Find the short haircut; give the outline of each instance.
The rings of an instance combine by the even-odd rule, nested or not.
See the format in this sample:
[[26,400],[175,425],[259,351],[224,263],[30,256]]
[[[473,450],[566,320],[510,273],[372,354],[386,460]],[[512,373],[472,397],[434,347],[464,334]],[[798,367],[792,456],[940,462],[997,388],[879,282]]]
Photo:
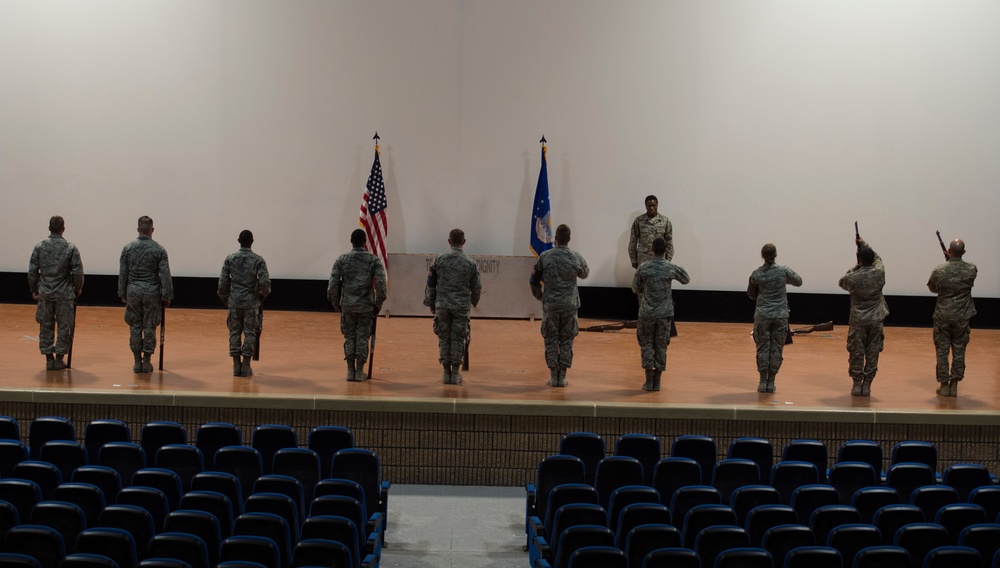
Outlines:
[[62,232],[65,228],[65,223],[63,217],[57,215],[51,217],[49,223],[49,231],[52,233],[58,233]]
[[664,238],[658,236],[652,243],[652,248],[655,255],[659,256],[664,254],[666,250],[666,242]]
[[253,233],[249,230],[244,230],[239,234],[238,241],[241,245],[248,245],[253,243],[254,239]]
[[868,266],[872,265],[875,259],[875,253],[873,249],[867,246],[864,246],[859,250],[857,254],[860,264],[864,266]]
[[357,229],[352,232],[350,239],[351,244],[355,247],[359,247],[365,244],[367,240],[366,232],[361,229]]
[[453,245],[462,245],[465,241],[465,234],[463,230],[456,228],[449,232],[448,242]]
[[771,262],[775,261],[776,255],[776,249],[775,245],[771,243],[767,243],[762,247],[761,251],[761,255],[764,260]]
[[644,203],[644,204],[649,202],[651,200],[656,201],[658,205],[658,200],[656,196],[654,195],[649,195],[645,198]]
[[141,216],[138,220],[137,224],[137,228],[140,232],[144,233],[148,233],[152,230],[153,226],[153,220],[148,216]]
[[571,235],[571,231],[569,226],[564,224],[560,224],[556,229],[555,236],[555,240],[557,244],[564,245],[569,242]]

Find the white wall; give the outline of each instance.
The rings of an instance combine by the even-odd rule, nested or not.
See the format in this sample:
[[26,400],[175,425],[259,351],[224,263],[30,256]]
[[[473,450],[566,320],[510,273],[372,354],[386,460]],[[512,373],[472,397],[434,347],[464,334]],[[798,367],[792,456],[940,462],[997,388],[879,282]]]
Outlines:
[[834,292],[838,277],[854,262],[853,221],[886,261],[890,294],[926,294],[926,276],[941,259],[933,230],[968,241],[967,259],[980,265],[977,296],[1000,297],[996,248],[1000,234],[1000,3],[993,0],[768,1],[448,0],[321,1],[129,0],[7,0],[0,3],[0,198],[0,271],[24,271],[32,245],[45,236],[48,216],[61,213],[90,273],[116,274],[118,254],[140,214],[152,215],[176,275],[214,276],[241,229],[251,228],[275,278],[325,278],[336,255],[346,250],[373,155],[370,137],[378,129],[389,201],[391,252],[424,253],[442,250],[450,227],[466,228],[470,253],[528,254],[528,225],[543,133],[549,141],[549,181],[555,222],[573,226],[573,243],[592,265],[590,285],[627,286],[633,273],[624,252],[630,220],[641,212],[643,196],[654,192],[675,226],[676,261],[689,270],[696,290],[742,290],[765,242],[777,243],[780,261],[801,272],[807,292]]

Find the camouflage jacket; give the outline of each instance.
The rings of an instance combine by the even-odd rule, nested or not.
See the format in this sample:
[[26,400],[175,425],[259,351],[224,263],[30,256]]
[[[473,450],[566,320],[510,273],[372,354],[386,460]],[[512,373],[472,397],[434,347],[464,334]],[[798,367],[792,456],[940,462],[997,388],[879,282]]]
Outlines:
[[928,282],[929,290],[937,294],[937,300],[933,318],[937,322],[950,323],[968,321],[976,312],[971,293],[977,274],[977,267],[973,264],[956,257],[938,266],[933,270]]
[[346,313],[374,312],[377,305],[380,309],[386,298],[386,273],[380,260],[373,254],[361,247],[357,247],[340,256],[334,264],[332,268],[327,291],[328,298],[335,308],[341,309]]
[[674,305],[672,300],[671,281],[676,280],[682,284],[688,284],[690,280],[688,275],[684,269],[662,258],[656,258],[642,264],[636,272],[632,282],[632,291],[639,296],[639,317],[660,318],[674,317]]
[[580,300],[576,278],[586,278],[589,274],[588,265],[581,255],[565,246],[557,246],[544,252],[538,257],[529,281],[533,295],[542,301],[544,311],[571,311],[580,308]]
[[674,248],[672,240],[672,224],[666,216],[659,214],[650,219],[645,213],[634,219],[631,229],[628,251],[631,262],[640,264],[653,259],[655,255],[652,250],[652,242],[659,237],[664,237],[666,244],[665,259],[669,261],[674,257]]
[[883,288],[885,284],[885,273],[882,259],[876,253],[874,263],[870,266],[854,266],[839,280],[839,286],[850,293],[851,303],[851,310],[849,318],[849,324],[869,324],[883,321],[889,313],[883,294]]
[[257,308],[262,300],[270,294],[271,286],[267,265],[263,258],[249,248],[241,247],[239,251],[230,255],[225,259],[219,279],[217,292],[220,299],[230,308],[237,309]]
[[122,298],[126,297],[129,291],[137,293],[154,293],[159,292],[163,299],[173,299],[173,290],[167,253],[164,248],[148,236],[141,235],[125,246],[120,257],[120,266],[118,284],[118,295]]
[[73,300],[83,288],[84,274],[80,255],[76,247],[57,234],[52,234],[34,247],[29,263],[28,276],[29,289],[32,294],[38,293],[40,300]]
[[750,277],[747,292],[748,296],[756,301],[756,307],[754,317],[755,322],[771,319],[787,319],[789,315],[789,309],[787,300],[786,285],[802,286],[802,278],[790,268],[780,265],[766,263],[754,271]]
[[460,310],[469,310],[470,306],[477,306],[481,296],[481,284],[480,275],[476,263],[467,256],[461,248],[454,247],[448,252],[437,256],[430,267],[426,284],[423,305],[438,308]]

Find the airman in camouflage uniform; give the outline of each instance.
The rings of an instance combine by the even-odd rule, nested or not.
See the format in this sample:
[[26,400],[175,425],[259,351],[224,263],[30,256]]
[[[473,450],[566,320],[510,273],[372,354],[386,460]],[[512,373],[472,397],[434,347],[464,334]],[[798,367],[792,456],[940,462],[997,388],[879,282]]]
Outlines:
[[84,273],[78,249],[63,238],[65,224],[62,216],[53,216],[49,223],[50,236],[35,246],[29,262],[28,280],[31,296],[37,301],[36,320],[40,325],[39,346],[41,353],[46,357],[46,370],[61,370],[67,368],[64,359],[70,348],[75,324],[73,301],[80,295],[84,281]]
[[856,239],[858,264],[850,269],[839,281],[839,286],[850,293],[851,305],[847,343],[849,354],[849,373],[853,383],[851,392],[852,396],[870,396],[871,384],[877,371],[879,357],[884,345],[883,321],[889,313],[883,294],[883,288],[885,284],[885,273],[882,259],[859,235]]
[[352,250],[340,256],[333,265],[328,285],[327,295],[335,310],[341,311],[340,327],[344,338],[344,353],[347,366],[346,381],[359,382],[369,379],[364,369],[369,353],[369,343],[374,319],[381,310],[386,297],[386,273],[381,261],[373,254],[365,249],[367,237],[364,230],[356,229],[351,235]]
[[454,228],[449,234],[448,242],[452,250],[436,257],[429,270],[423,303],[434,315],[433,329],[439,340],[439,361],[443,368],[442,380],[444,384],[459,384],[463,381],[460,372],[466,345],[470,334],[470,306],[477,306],[481,295],[480,275],[476,263],[465,255],[463,248],[466,241],[464,231]]
[[654,259],[641,264],[632,281],[632,291],[638,295],[640,303],[637,326],[637,337],[641,350],[641,362],[647,378],[642,388],[646,391],[659,391],[662,372],[665,370],[666,353],[670,340],[670,332],[674,311],[670,281],[675,280],[686,285],[690,280],[685,270],[665,259],[666,241],[661,237],[657,237],[652,244]]
[[549,387],[563,387],[567,386],[566,371],[572,364],[574,339],[578,334],[577,310],[581,306],[576,278],[586,278],[589,274],[587,263],[580,254],[567,248],[572,233],[567,225],[558,225],[555,235],[556,246],[544,252],[538,257],[529,281],[533,296],[542,301],[543,313],[541,332],[544,339],[546,363],[550,370]]
[[[937,395],[957,397],[958,383],[964,378],[965,366],[965,352],[970,336],[970,319],[976,312],[971,293],[977,273],[977,267],[973,264],[964,261],[965,245],[961,239],[955,239],[950,243],[947,262],[939,265],[933,270],[928,283],[929,290],[938,295],[933,317],[934,325],[933,336],[937,354],[936,376],[939,383]],[[949,351],[952,358],[949,370]]]
[[229,352],[233,361],[233,376],[241,376],[248,377],[252,375],[251,361],[256,351],[261,325],[260,305],[263,300],[270,294],[271,286],[266,263],[263,258],[252,251],[253,235],[250,230],[243,230],[237,238],[241,248],[235,253],[228,255],[224,262],[219,279],[217,291],[219,297],[229,309],[227,322],[230,342]]
[[666,241],[665,257],[668,261],[672,260],[674,253],[672,237],[672,224],[667,217],[658,213],[658,201],[655,195],[648,195],[645,200],[646,213],[636,218],[631,227],[628,251],[632,267],[637,269],[642,263],[654,258],[652,247],[653,239],[662,238]]
[[786,285],[802,286],[802,278],[790,268],[776,264],[776,247],[769,243],[762,247],[761,254],[765,262],[750,275],[747,292],[750,298],[756,300],[754,319],[754,337],[756,345],[756,360],[760,379],[757,391],[761,393],[775,393],[775,377],[781,366],[783,347],[788,331],[789,310],[786,291]]
[[139,217],[137,229],[139,237],[125,246],[121,254],[118,284],[118,295],[126,308],[124,319],[130,327],[130,347],[134,356],[134,373],[148,373],[153,371],[151,357],[156,347],[156,328],[161,322],[162,309],[168,307],[173,297],[173,290],[167,254],[164,248],[151,238],[154,228],[152,219],[147,216]]

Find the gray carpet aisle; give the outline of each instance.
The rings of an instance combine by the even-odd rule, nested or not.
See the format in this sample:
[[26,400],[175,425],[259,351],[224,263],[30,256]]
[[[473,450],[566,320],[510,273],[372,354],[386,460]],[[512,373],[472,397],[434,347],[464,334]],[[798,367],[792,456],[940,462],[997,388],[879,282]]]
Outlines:
[[388,547],[383,550],[381,566],[385,568],[493,568],[508,567],[525,568],[528,563],[527,553],[521,550],[525,541],[524,528],[524,488],[513,487],[393,485],[389,491]]

